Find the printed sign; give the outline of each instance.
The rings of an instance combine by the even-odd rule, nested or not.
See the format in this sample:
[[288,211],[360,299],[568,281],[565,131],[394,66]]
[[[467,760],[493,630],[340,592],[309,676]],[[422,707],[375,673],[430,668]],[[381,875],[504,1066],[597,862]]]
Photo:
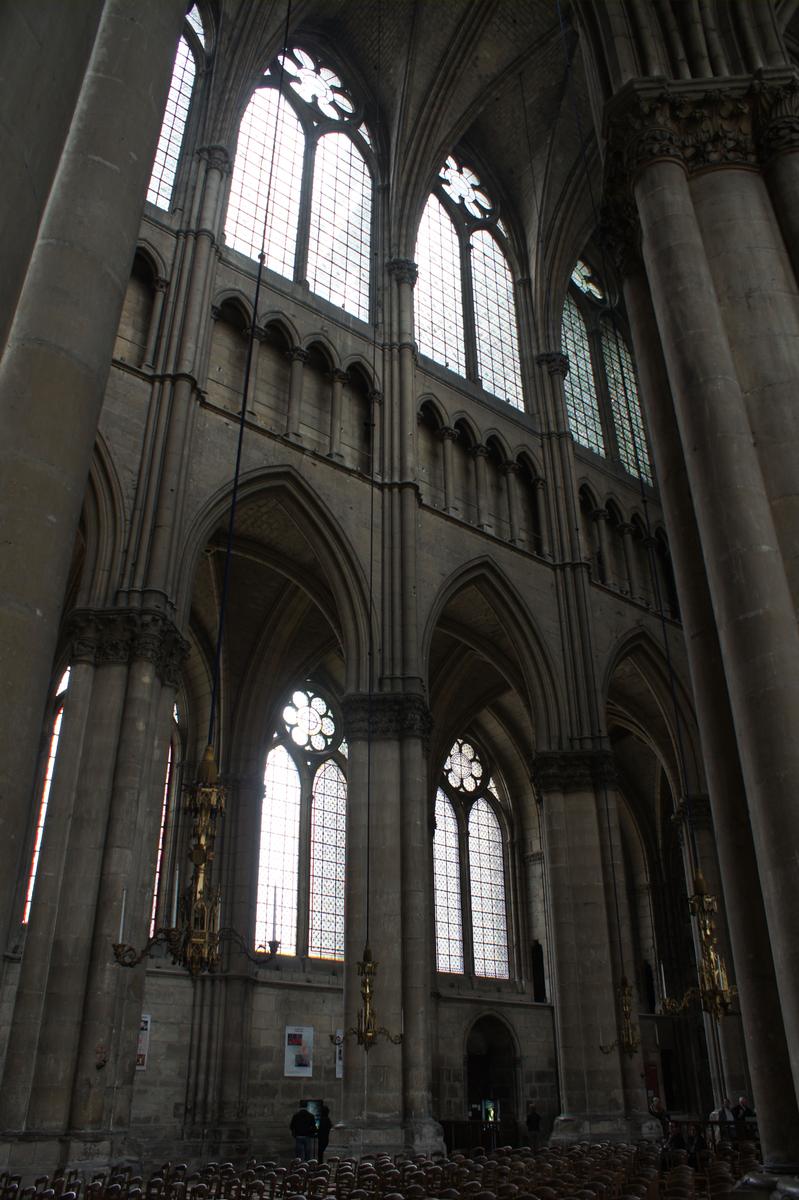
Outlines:
[[291,1077],[311,1077],[313,1073],[313,1027],[291,1026],[286,1026],[284,1042],[284,1076]]
[[151,1024],[151,1016],[148,1014],[142,1014],[140,1024],[137,1047],[136,1060],[136,1070],[146,1070],[148,1061]]

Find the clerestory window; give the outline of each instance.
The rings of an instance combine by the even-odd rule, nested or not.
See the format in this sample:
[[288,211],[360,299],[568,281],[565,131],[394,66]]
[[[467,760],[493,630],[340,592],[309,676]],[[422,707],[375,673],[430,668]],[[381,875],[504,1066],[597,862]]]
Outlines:
[[337,718],[328,699],[309,686],[295,690],[286,702],[265,763],[254,938],[255,950],[264,949],[270,940],[280,940],[279,954],[342,961],[344,954],[344,908],[347,790],[346,779],[346,744],[342,739]]
[[359,107],[338,76],[311,53],[296,47],[272,61],[249,102],[240,125],[225,228],[226,244],[254,259],[264,247],[265,265],[278,274],[308,285],[311,291],[364,321],[369,319],[371,265],[372,183],[370,138]]
[[513,280],[507,258],[508,240],[496,206],[474,170],[450,156],[441,170],[420,222],[415,255],[419,273],[415,291],[415,336],[420,351],[455,372],[481,384],[487,390],[516,408],[524,408],[519,362],[518,339]]
[[578,260],[572,275],[562,314],[562,348],[569,360],[569,370],[564,382],[567,419],[575,441],[600,455],[618,461],[625,471],[649,484],[653,482],[652,469],[632,356],[617,312],[609,307],[601,280],[585,260]]
[[460,739],[454,743],[447,758],[436,794],[433,857],[436,965],[437,971],[500,979],[510,978],[505,844],[498,789],[485,768],[481,757],[471,740]]
[[61,677],[56,688],[52,705],[44,767],[38,798],[36,825],[34,831],[32,852],[27,877],[22,923],[26,926],[29,920],[37,874],[42,841],[59,743],[66,696],[69,684],[70,670],[68,667]]
[[146,199],[157,207],[168,210],[171,206],[174,189],[198,65],[204,60],[205,38],[201,16],[195,4],[187,15],[183,33],[178,45],[166,107],[158,142]]

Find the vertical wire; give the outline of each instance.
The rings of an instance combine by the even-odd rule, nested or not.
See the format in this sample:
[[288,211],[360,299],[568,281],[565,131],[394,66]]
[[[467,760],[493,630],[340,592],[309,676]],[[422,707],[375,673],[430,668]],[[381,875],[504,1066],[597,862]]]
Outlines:
[[285,56],[287,52],[292,0],[287,0],[282,53],[280,60],[278,99],[272,143],[265,210],[254,297],[252,318],[249,332],[239,421],[231,503],[227,533],[222,587],[213,668],[207,743],[213,745],[218,699],[222,649],[229,589],[234,530],[239,490],[247,398],[249,392],[259,301],[262,284],[268,221],[271,213],[271,196],[278,135],[279,131],[285,69]]

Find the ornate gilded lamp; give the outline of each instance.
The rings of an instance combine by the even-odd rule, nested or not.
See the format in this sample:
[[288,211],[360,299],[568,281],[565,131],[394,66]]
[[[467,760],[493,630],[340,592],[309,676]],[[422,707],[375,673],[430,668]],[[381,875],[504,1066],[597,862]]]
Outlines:
[[633,989],[627,978],[623,976],[618,991],[620,1007],[621,1023],[621,1033],[612,1043],[606,1045],[600,1044],[600,1051],[604,1054],[611,1054],[617,1047],[632,1058],[640,1048],[640,1036],[638,1027],[633,1018]]
[[717,898],[709,893],[701,869],[697,869],[694,878],[694,892],[689,898],[690,911],[696,920],[700,949],[700,960],[698,964],[698,984],[686,990],[681,999],[663,997],[662,1011],[669,1015],[677,1015],[698,1004],[707,1013],[718,1021],[729,1012],[733,1000],[737,993],[737,988],[729,983],[726,965],[718,948],[715,924],[715,915],[718,911]]

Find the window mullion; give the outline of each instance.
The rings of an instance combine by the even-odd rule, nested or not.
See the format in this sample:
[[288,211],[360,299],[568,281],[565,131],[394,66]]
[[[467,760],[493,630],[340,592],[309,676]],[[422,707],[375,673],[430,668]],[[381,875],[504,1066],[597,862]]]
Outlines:
[[295,252],[294,281],[308,286],[308,258],[313,192],[313,181],[316,152],[317,139],[306,133],[297,232],[297,240]]
[[471,258],[471,238],[468,231],[459,227],[458,234],[460,245],[462,303],[463,309],[464,333],[465,369],[466,378],[479,384],[480,380],[478,364],[477,339],[475,324],[475,313]]
[[308,955],[310,915],[310,867],[311,845],[311,812],[313,800],[313,787],[314,773],[305,762],[301,771],[301,791],[300,814],[299,847],[297,929],[297,956]]
[[464,974],[473,984],[475,980],[475,964],[473,927],[471,897],[471,879],[469,845],[468,815],[461,812],[459,821],[460,831],[459,841],[461,890],[463,937]]

